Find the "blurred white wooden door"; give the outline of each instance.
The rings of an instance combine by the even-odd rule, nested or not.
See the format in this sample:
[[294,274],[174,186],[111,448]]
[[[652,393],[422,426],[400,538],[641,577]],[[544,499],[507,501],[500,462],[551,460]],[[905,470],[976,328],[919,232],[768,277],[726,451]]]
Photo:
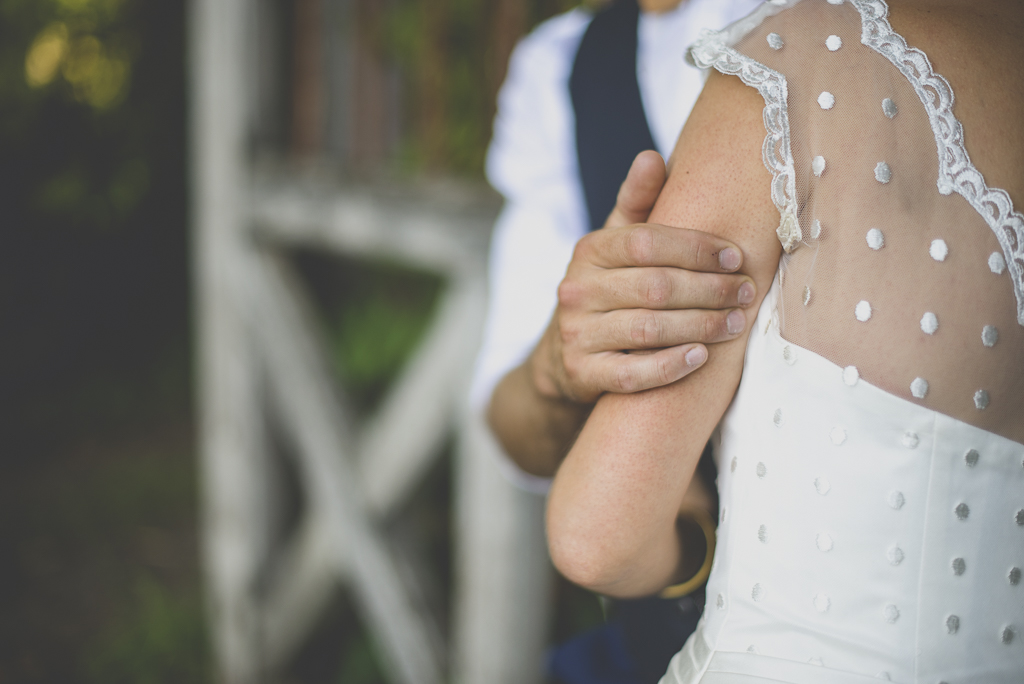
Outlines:
[[[190,41],[194,274],[203,557],[210,629],[220,680],[232,684],[272,681],[306,638],[334,591],[349,591],[382,657],[388,679],[397,684],[535,684],[541,681],[549,608],[551,570],[544,545],[541,498],[511,488],[494,467],[494,441],[464,400],[484,314],[486,246],[495,208],[455,192],[434,191],[417,197],[332,185],[310,176],[256,170],[250,143],[252,69],[267,67],[253,59],[253,0],[191,0]],[[333,384],[305,293],[282,253],[296,245],[361,258],[383,258],[440,274],[447,283],[430,330],[376,414],[357,422]],[[421,601],[417,572],[396,554],[380,522],[407,497],[454,431],[457,437],[455,468],[455,600],[450,644],[443,640],[436,619]],[[271,542],[276,483],[267,443],[267,420],[272,414],[297,456],[300,484],[309,505],[296,533],[283,545]]]

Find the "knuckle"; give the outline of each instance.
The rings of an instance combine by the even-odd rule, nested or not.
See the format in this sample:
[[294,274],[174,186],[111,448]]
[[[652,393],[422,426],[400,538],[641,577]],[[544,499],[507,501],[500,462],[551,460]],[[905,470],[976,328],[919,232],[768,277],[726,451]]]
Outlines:
[[689,241],[691,262],[695,268],[700,268],[701,266],[708,257],[708,248],[700,233],[691,235],[691,239]]
[[653,306],[660,306],[665,304],[671,297],[673,290],[673,283],[671,278],[664,270],[654,269],[642,275],[639,281],[639,296],[642,301]]
[[728,280],[720,276],[716,276],[708,279],[709,298],[714,308],[720,308],[728,305],[732,289]]
[[560,322],[558,332],[560,341],[562,342],[563,353],[573,345],[580,336],[581,332],[580,327],[575,321],[571,319],[564,319]]
[[651,313],[638,313],[631,316],[629,328],[629,338],[633,344],[643,347],[657,346],[660,342],[662,335],[661,325],[658,317]]
[[565,278],[560,283],[557,290],[557,298],[559,305],[571,308],[578,306],[583,298],[583,287],[576,281],[569,278]]
[[583,375],[583,370],[577,359],[572,355],[563,355],[562,362],[563,370],[566,378],[575,383]]
[[724,326],[720,320],[721,316],[717,316],[710,313],[705,313],[700,316],[697,326],[697,331],[698,337],[692,341],[709,342],[715,340]]
[[654,371],[658,380],[658,386],[662,386],[671,382],[674,378],[672,366],[667,358],[661,357],[656,359]]
[[629,229],[625,243],[626,252],[630,262],[639,265],[645,265],[651,262],[654,256],[654,247],[655,235],[653,230],[646,226],[637,226]]
[[573,249],[572,262],[587,262],[592,261],[592,257],[595,251],[594,242],[596,239],[593,232],[586,235],[578,240]]
[[613,379],[613,383],[614,391],[621,393],[630,393],[636,391],[639,386],[639,376],[632,363],[621,363],[616,369]]
[[591,252],[593,248],[591,244],[595,241],[594,233],[587,233],[577,241],[574,250],[574,255],[585,255]]

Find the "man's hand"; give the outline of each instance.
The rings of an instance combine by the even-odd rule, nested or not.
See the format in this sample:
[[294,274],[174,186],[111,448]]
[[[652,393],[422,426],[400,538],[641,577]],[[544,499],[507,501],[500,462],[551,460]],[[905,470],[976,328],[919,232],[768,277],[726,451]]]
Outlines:
[[702,365],[708,356],[704,345],[737,337],[747,323],[741,310],[756,298],[751,278],[732,274],[742,263],[742,254],[735,245],[702,232],[645,223],[666,181],[665,163],[655,151],[638,154],[618,194],[617,203],[603,229],[585,236],[578,244],[559,291],[559,304],[545,333],[526,362],[509,372],[495,388],[488,411],[488,423],[511,458],[526,472],[541,476],[553,475],[597,399],[603,392],[633,392],[673,383]]
[[558,292],[558,305],[547,330],[527,363],[537,391],[550,398],[591,404],[604,392],[629,393],[673,383],[702,365],[708,356],[704,345],[736,338],[747,324],[742,309],[755,299],[755,287],[750,277],[731,274],[742,265],[742,252],[730,243],[703,232],[645,223],[666,179],[664,160],[656,152],[646,151],[636,157],[605,227],[580,239]]

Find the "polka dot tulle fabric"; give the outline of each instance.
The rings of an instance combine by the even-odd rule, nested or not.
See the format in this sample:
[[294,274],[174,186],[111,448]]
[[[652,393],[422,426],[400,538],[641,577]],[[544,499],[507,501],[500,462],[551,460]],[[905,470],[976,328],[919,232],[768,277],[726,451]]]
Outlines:
[[[800,239],[793,244],[781,266],[780,328],[783,338],[815,351],[843,367],[854,366],[861,378],[905,399],[1024,442],[1024,373],[1017,370],[1024,355],[1024,329],[1017,322],[1018,307],[1003,248],[986,219],[959,192],[941,193],[935,130],[914,84],[885,56],[862,42],[861,15],[853,3],[803,2],[771,18],[738,42],[736,50],[786,78],[789,138]],[[964,135],[970,148],[970,129]]]
[[[764,187],[779,210],[778,239],[784,251],[775,283],[762,304],[748,341],[742,379],[718,432],[716,450],[720,504],[718,539],[702,625],[671,664],[662,684],[818,682],[1019,683],[1024,667],[1024,385],[1024,308],[1020,304],[1024,218],[1014,211],[1009,194],[984,183],[985,164],[1005,152],[987,129],[973,148],[971,118],[959,123],[950,84],[937,74],[963,57],[934,61],[908,46],[882,0],[770,0],[749,18],[706,36],[689,51],[692,62],[740,78],[764,98],[764,162],[771,175]],[[1024,162],[992,167],[1013,170],[986,176],[1024,192]],[[973,82],[963,111],[978,113],[984,90]]]

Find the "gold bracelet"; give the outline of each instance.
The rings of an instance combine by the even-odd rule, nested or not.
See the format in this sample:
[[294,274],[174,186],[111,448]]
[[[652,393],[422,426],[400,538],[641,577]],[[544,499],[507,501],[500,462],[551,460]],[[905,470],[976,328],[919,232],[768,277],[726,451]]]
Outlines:
[[716,540],[716,530],[714,522],[709,514],[702,509],[687,510],[684,515],[692,519],[701,529],[706,539],[706,554],[702,564],[694,576],[684,582],[666,587],[659,594],[659,598],[670,599],[680,598],[691,593],[702,585],[709,577],[714,555]]

